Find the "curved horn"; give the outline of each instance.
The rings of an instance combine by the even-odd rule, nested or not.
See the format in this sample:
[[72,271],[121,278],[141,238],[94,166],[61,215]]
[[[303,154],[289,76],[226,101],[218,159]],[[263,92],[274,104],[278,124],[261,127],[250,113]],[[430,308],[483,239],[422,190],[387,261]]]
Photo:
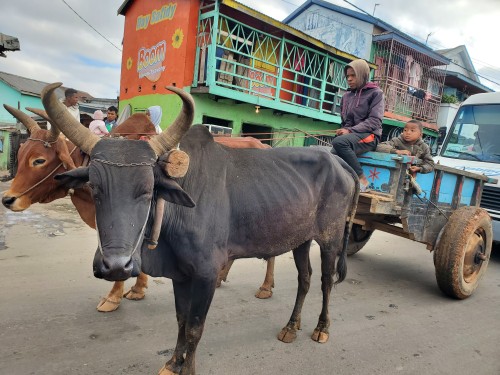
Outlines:
[[30,107],[26,107],[27,110],[37,115],[45,120],[51,124],[50,134],[49,141],[54,141],[59,137],[60,131],[53,123],[52,125],[52,121],[44,110],[36,108]]
[[77,146],[81,148],[85,153],[90,154],[94,146],[100,139],[97,135],[92,133],[75,119],[57,98],[54,91],[63,84],[61,83],[54,83],[47,86],[41,91],[42,101],[46,111],[53,123],[69,139]]
[[17,109],[6,104],[4,104],[4,108],[19,121],[31,132],[29,133],[33,133],[34,130],[39,130],[41,129],[37,122],[32,118],[23,112]]
[[194,116],[194,108],[195,106],[194,101],[191,95],[183,90],[172,86],[165,87],[179,96],[183,102],[182,110],[175,120],[165,131],[160,134],[155,136],[148,141],[155,153],[159,156],[170,150],[176,146],[192,124]]

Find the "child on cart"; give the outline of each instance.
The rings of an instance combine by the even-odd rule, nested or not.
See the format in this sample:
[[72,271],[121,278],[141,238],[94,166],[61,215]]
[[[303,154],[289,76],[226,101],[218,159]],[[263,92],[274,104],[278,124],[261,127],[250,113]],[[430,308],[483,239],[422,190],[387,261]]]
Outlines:
[[423,130],[423,126],[420,121],[412,119],[406,123],[401,135],[390,140],[377,145],[376,151],[379,152],[392,153],[400,155],[415,156],[419,161],[417,165],[412,165],[410,168],[410,173],[414,175],[418,172],[421,173],[428,173],[434,171],[434,163],[429,146],[422,140]]

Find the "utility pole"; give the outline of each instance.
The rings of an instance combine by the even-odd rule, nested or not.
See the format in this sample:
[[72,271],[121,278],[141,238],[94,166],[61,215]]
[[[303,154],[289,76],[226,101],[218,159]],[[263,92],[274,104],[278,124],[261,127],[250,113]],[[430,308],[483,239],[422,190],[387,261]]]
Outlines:
[[380,5],[381,4],[378,3],[374,4],[374,6],[372,16],[374,16],[376,9],[376,7]]

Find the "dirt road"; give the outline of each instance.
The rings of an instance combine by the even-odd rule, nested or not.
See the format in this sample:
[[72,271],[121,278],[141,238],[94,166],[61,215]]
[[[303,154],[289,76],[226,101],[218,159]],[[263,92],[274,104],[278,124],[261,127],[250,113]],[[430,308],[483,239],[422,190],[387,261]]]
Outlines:
[[[500,372],[500,250],[496,251],[483,282],[472,297],[464,301],[454,301],[442,295],[436,285],[432,258],[423,245],[382,233],[375,233],[368,245],[358,254],[349,258],[347,280],[334,290],[330,313],[332,322],[330,342],[322,345],[312,342],[309,337],[316,324],[321,305],[319,249],[312,249],[313,282],[302,315],[302,328],[295,343],[283,344],[275,337],[288,320],[294,302],[296,289],[296,272],[290,253],[278,258],[276,264],[276,285],[274,296],[268,300],[258,300],[252,296],[264,277],[265,263],[258,260],[237,260],[227,282],[216,293],[197,355],[197,374],[289,374],[353,374],[468,374],[492,375]],[[14,213],[0,209],[0,374],[11,375],[155,374],[169,356],[175,344],[177,327],[170,279],[151,278],[146,300],[140,302],[124,301],[116,312],[105,314],[95,311],[99,298],[107,293],[112,284],[92,277],[92,260],[96,245],[95,232],[83,225],[67,198],[47,205],[35,205],[28,212]],[[7,183],[0,183],[0,191],[6,189]]]

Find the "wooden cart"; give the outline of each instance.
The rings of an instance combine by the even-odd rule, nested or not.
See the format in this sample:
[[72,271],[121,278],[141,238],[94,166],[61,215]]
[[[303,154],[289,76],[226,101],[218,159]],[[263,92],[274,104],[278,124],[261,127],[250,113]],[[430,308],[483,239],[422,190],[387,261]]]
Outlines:
[[359,156],[365,174],[370,182],[370,192],[360,194],[348,251],[349,255],[355,254],[368,242],[374,230],[379,230],[426,244],[428,250],[433,251],[437,283],[440,289],[448,295],[460,299],[467,298],[473,293],[486,270],[492,247],[492,225],[490,215],[479,206],[484,183],[489,181],[489,177],[436,164],[434,173],[420,174],[414,180],[408,173],[408,167],[415,161],[412,157],[372,152]]

